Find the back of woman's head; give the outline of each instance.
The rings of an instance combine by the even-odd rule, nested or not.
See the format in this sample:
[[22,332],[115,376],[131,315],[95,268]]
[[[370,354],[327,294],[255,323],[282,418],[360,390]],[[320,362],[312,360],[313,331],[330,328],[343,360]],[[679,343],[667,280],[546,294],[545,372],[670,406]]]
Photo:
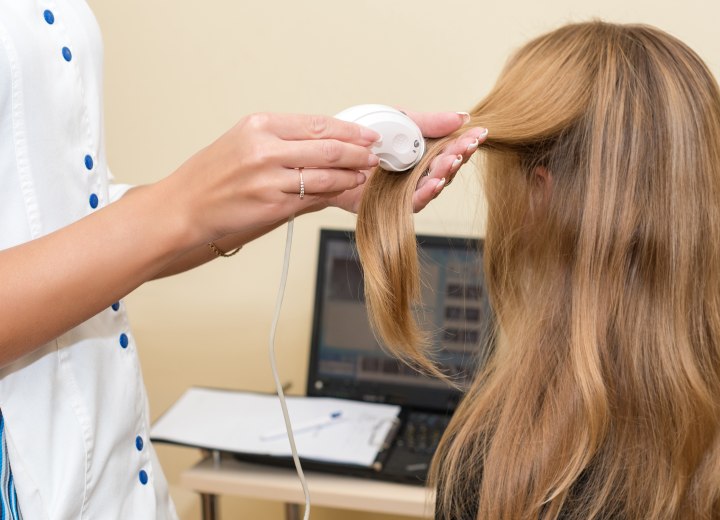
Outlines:
[[[673,37],[652,27],[595,22],[567,26],[529,42],[510,60],[492,92],[471,111],[471,124],[491,129],[483,151],[484,186],[488,204],[485,256],[486,279],[498,326],[496,351],[462,402],[439,449],[433,473],[439,488],[439,512],[450,519],[479,509],[478,517],[515,519],[562,518],[719,518],[720,514],[720,91],[711,73],[693,51]],[[436,370],[425,354],[426,340],[413,319],[412,305],[417,285],[417,263],[412,233],[411,198],[417,179],[452,136],[433,144],[414,172],[402,175],[378,171],[368,183],[358,219],[358,245],[366,273],[366,292],[373,322],[389,348],[429,372]]]

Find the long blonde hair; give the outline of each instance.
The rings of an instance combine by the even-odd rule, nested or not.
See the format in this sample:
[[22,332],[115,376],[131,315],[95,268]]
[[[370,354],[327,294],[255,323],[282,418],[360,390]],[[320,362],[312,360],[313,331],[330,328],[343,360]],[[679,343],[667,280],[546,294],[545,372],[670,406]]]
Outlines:
[[[485,275],[498,326],[496,352],[479,373],[454,416],[433,461],[432,481],[438,488],[439,518],[522,519],[701,519],[720,518],[720,93],[717,83],[698,55],[677,39],[653,27],[593,22],[566,26],[529,42],[511,58],[492,92],[471,111],[471,124],[491,129],[483,149],[485,190],[489,208],[485,247]],[[367,184],[358,219],[358,244],[372,320],[388,347],[419,366],[434,370],[411,311],[417,285],[417,260],[413,235],[411,197],[421,173],[454,135],[434,143],[415,171],[404,175],[378,171]]]

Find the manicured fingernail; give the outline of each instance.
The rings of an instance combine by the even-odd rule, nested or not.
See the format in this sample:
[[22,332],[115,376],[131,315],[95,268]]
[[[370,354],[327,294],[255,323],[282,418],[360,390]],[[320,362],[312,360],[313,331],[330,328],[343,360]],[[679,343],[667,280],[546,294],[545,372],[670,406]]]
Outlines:
[[455,112],[462,117],[463,121],[463,125],[467,124],[470,120],[470,114],[466,112]]
[[479,136],[479,139],[485,139],[488,135],[489,131],[486,127]]
[[369,142],[374,143],[380,140],[381,138],[380,134],[366,127],[361,127],[361,137]]
[[462,163],[463,158],[462,155],[458,155],[454,161],[451,166],[451,171],[453,171],[457,169]]
[[466,151],[471,153],[475,151],[478,147],[479,143],[479,138],[476,138],[475,141],[468,145]]
[[379,163],[379,159],[377,155],[371,154],[370,153],[368,160],[368,166],[371,167],[377,166]]
[[437,184],[435,188],[434,189],[434,193],[438,194],[439,193],[440,193],[445,185],[446,181],[445,177],[444,179],[443,177]]
[[362,173],[359,172],[356,177],[356,178],[358,185],[365,183],[366,179],[366,175]]

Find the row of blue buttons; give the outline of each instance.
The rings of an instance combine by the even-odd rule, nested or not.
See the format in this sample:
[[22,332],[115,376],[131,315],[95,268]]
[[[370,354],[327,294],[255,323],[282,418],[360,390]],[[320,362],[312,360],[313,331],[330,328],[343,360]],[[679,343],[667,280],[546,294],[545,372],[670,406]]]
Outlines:
[[[50,25],[54,24],[55,20],[53,12],[49,10],[44,10],[43,16],[46,22]],[[63,58],[69,63],[72,59],[72,51],[67,47],[63,47],[61,50]],[[93,169],[94,163],[92,156],[88,154],[84,158],[84,162],[86,169],[90,171]],[[97,195],[93,193],[89,199],[89,204],[92,209],[96,209],[99,204],[99,199]]]
[[[54,24],[55,18],[51,10],[45,10],[43,16],[46,22],[51,25]],[[92,156],[88,154],[84,156],[84,163],[87,170],[92,171],[94,164]],[[61,52],[64,59],[69,63],[72,59],[72,53],[68,47],[63,47]],[[97,208],[99,201],[98,196],[94,193],[90,195],[89,202],[92,209]],[[141,484],[146,485],[148,481],[148,473],[144,470],[140,470],[138,477]],[[119,341],[122,348],[127,348],[129,341],[128,337],[124,332],[120,336]],[[138,451],[142,451],[144,444],[142,437],[138,435],[135,440],[135,446]],[[120,307],[119,301],[112,304],[113,311],[118,311]]]
[[[139,480],[141,484],[146,485],[148,481],[148,476],[146,470],[140,470],[139,475]],[[121,333],[119,342],[122,348],[127,348],[129,342],[128,337],[125,333]],[[142,437],[138,435],[135,440],[135,446],[138,451],[142,451],[144,447],[144,442]],[[115,310],[119,309],[119,303],[116,302],[112,307]]]
[[[148,481],[148,473],[144,470],[139,470],[139,479],[142,485],[146,485]],[[135,443],[136,448],[138,451],[142,451],[144,444],[142,437],[138,435],[136,438]]]
[[[128,347],[129,343],[129,339],[127,335],[128,334],[122,333],[119,337],[119,341],[120,345],[123,349]],[[120,302],[116,302],[111,305],[112,310],[114,311],[118,311],[120,307]]]
[[[122,333],[119,338],[120,345],[123,349],[127,347],[129,343],[129,339],[126,333]],[[142,451],[144,446],[144,442],[141,436],[137,435],[135,441],[135,446],[138,451]],[[147,484],[148,480],[148,476],[145,470],[140,470],[139,475],[139,479],[142,485]],[[111,306],[114,311],[118,311],[120,306],[119,302],[116,302]]]

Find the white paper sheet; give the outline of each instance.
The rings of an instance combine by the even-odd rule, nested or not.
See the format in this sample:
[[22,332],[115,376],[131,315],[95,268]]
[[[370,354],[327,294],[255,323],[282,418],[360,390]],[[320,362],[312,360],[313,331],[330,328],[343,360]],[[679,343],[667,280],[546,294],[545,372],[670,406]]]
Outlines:
[[[232,452],[259,455],[290,456],[290,445],[286,435],[279,435],[285,428],[278,396],[233,391],[198,388],[191,388],[151,427],[151,439]],[[322,461],[369,466],[373,464],[400,412],[400,406],[320,397],[293,397],[287,398],[290,417],[294,427],[296,443],[300,457]],[[340,416],[328,421],[333,414]]]

